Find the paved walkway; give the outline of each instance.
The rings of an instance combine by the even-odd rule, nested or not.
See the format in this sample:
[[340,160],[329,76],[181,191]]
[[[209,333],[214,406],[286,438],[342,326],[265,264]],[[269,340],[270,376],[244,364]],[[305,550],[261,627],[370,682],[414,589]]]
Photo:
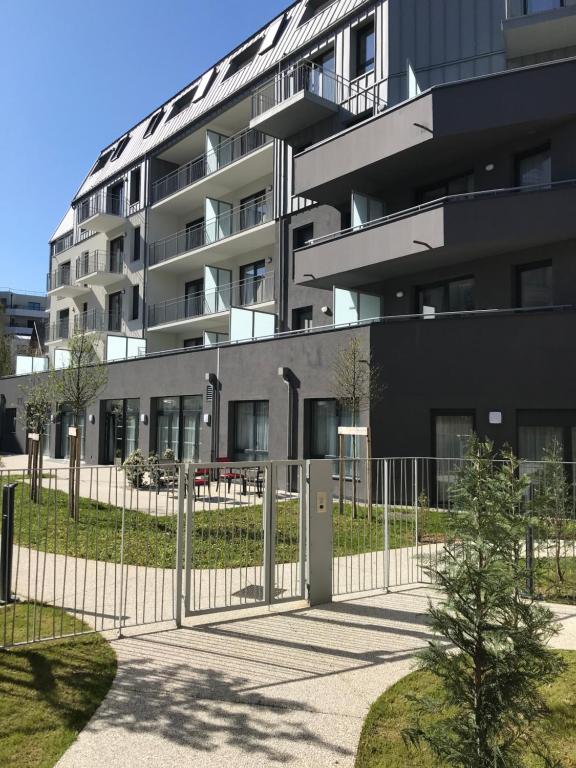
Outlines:
[[[417,586],[396,592],[290,612],[246,612],[241,615],[213,617],[191,627],[112,642],[119,659],[119,672],[110,692],[93,719],[58,764],[58,768],[159,768],[203,767],[262,768],[276,765],[321,768],[332,766],[351,768],[364,718],[370,706],[380,693],[411,670],[414,653],[431,637],[425,616],[430,590]],[[559,607],[559,616],[565,623],[565,629],[554,645],[576,649],[576,608]]]

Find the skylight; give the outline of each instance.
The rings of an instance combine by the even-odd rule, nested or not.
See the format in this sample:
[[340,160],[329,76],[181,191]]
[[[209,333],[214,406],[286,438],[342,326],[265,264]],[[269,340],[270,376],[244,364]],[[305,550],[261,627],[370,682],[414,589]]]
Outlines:
[[335,2],[335,0],[308,0],[304,13],[300,21],[300,25],[304,24],[319,13],[327,8]]
[[100,155],[93,168],[91,175],[95,174],[103,168],[107,163],[113,153],[113,150],[107,150]]
[[120,140],[113,151],[110,161],[112,162],[116,160],[121,156],[130,140],[130,136],[127,135]]
[[228,69],[224,78],[224,81],[246,66],[257,56],[262,45],[262,38],[260,37],[239,53],[230,61]]
[[196,93],[197,87],[194,87],[187,92],[182,96],[173,102],[171,110],[168,116],[167,120],[170,120],[185,110],[192,102]]
[[144,134],[144,138],[151,136],[156,130],[160,123],[165,113],[163,109],[151,116],[151,118]]

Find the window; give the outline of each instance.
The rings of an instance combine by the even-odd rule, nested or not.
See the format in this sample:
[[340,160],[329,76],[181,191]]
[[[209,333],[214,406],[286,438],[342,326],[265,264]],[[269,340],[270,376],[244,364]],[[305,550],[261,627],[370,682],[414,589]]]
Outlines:
[[551,181],[551,161],[550,146],[546,145],[519,156],[516,159],[516,187],[527,187],[537,185],[550,185]]
[[333,4],[334,0],[308,0],[305,11],[302,17],[299,26],[305,23],[322,11],[329,7],[329,6]]
[[[518,431],[518,456],[524,463],[521,467],[522,474],[531,474],[537,472],[539,467],[536,463],[544,459],[545,453],[557,445],[560,450],[561,457],[564,462],[574,462],[576,458],[576,411],[519,411],[517,415]],[[576,474],[576,467],[572,466],[570,474]],[[568,479],[574,482],[576,477],[572,476]]]
[[302,308],[293,309],[292,314],[292,330],[301,330],[313,328],[313,306],[300,307]]
[[524,0],[524,13],[529,14],[543,12],[560,8],[565,7],[565,0]]
[[296,250],[305,246],[309,240],[312,240],[314,236],[314,224],[308,224],[294,229],[293,232],[293,250]]
[[233,459],[240,461],[265,460],[268,458],[269,401],[245,401],[231,404],[233,416]]
[[364,27],[357,31],[356,36],[356,76],[361,76],[373,71],[375,64],[375,33],[374,24]]
[[42,310],[42,306],[40,302],[36,302],[30,301],[27,304],[27,308],[34,311],[40,311]]
[[[308,417],[307,421],[309,426],[308,452],[310,458],[325,459],[334,459],[333,474],[338,477],[339,471],[338,461],[339,453],[339,447],[338,426],[351,426],[353,422],[350,409],[339,406],[336,400],[332,399],[307,400],[308,410]],[[344,457],[349,458],[354,454],[353,442],[356,438],[347,435],[344,440]],[[345,476],[352,477],[352,467],[350,461],[345,462]],[[360,446],[356,441],[356,456],[360,457]]]
[[198,337],[184,340],[183,344],[183,348],[192,348],[199,347],[203,345],[203,337]]
[[93,175],[102,169],[106,165],[112,154],[114,150],[109,150],[102,153],[96,162],[90,174]]
[[446,312],[452,312],[471,311],[475,309],[474,293],[475,283],[473,276],[434,284],[417,289],[417,312],[424,315]]
[[163,109],[162,109],[151,117],[144,134],[144,139],[152,135],[153,135],[165,114]]
[[107,213],[120,216],[124,216],[124,182],[121,181],[108,187],[107,192]]
[[226,80],[241,69],[246,66],[257,56],[262,44],[262,38],[260,37],[242,51],[233,57],[230,62],[224,78]]
[[139,261],[141,257],[141,230],[138,225],[134,230],[133,250],[132,257],[132,261]]
[[110,272],[117,273],[121,273],[123,268],[124,252],[124,236],[120,236],[110,241]]
[[15,434],[16,432],[17,408],[7,408],[5,411],[5,416],[6,430],[7,434]]
[[67,339],[69,336],[69,309],[65,309],[58,312],[57,318],[58,317],[56,338],[61,339]]
[[266,191],[262,190],[258,192],[242,199],[240,203],[240,229],[247,229],[262,224],[267,220],[268,208],[268,204],[266,198]]
[[168,121],[173,119],[176,116],[185,110],[192,102],[195,94],[196,88],[191,88],[188,92],[181,96],[173,102],[172,107],[167,119]]
[[517,277],[517,303],[519,307],[528,308],[547,307],[553,304],[552,263],[539,263],[518,268]]
[[130,140],[130,136],[127,135],[120,140],[113,151],[109,161],[113,162],[116,161],[122,154]]
[[122,463],[138,446],[140,400],[136,399],[114,400],[104,401],[105,419],[105,446],[103,459],[105,464]]
[[139,286],[135,284],[132,288],[132,307],[131,320],[137,320],[139,316]]
[[120,291],[110,295],[108,299],[109,316],[108,317],[108,330],[114,332],[121,332],[122,314],[122,292]]
[[265,288],[265,275],[266,269],[264,259],[260,261],[241,266],[240,271],[240,304],[244,306],[261,302],[265,300],[264,292]]
[[140,201],[141,187],[141,167],[139,166],[131,171],[130,178],[130,204],[133,205]]
[[422,204],[453,195],[465,194],[474,191],[474,176],[472,172],[468,173],[448,179],[420,189],[417,193],[417,203]]
[[51,255],[53,256],[57,255],[73,245],[74,241],[73,232],[71,231],[59,238],[51,244]]
[[437,461],[435,465],[436,481],[437,503],[447,506],[450,500],[450,490],[455,481],[475,428],[475,419],[474,412],[464,412],[438,413],[433,415],[433,455],[437,457]]
[[167,450],[172,450],[177,461],[198,461],[200,441],[200,426],[203,400],[201,395],[189,396],[160,398],[156,399],[156,451],[161,458]]

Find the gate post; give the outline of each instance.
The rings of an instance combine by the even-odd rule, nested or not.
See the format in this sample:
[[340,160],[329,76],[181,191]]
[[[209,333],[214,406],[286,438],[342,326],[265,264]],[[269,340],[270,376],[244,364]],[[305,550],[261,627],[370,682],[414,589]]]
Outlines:
[[310,606],[332,602],[333,538],[332,462],[325,460],[313,460],[306,463],[307,498],[308,523],[307,528],[307,598]]
[[384,590],[389,593],[390,587],[390,557],[389,534],[389,460],[384,458],[383,463],[384,476],[383,481],[384,507],[384,550],[383,554],[384,568]]
[[0,604],[6,604],[14,602],[11,585],[12,575],[13,542],[14,532],[14,494],[17,483],[13,483],[4,486],[2,497],[2,514],[1,537],[0,560]]
[[177,627],[181,627],[182,621],[182,603],[183,597],[182,582],[184,543],[183,539],[184,529],[184,522],[186,491],[186,469],[184,464],[180,464],[178,468],[178,511],[176,541],[176,564],[174,606],[174,616]]

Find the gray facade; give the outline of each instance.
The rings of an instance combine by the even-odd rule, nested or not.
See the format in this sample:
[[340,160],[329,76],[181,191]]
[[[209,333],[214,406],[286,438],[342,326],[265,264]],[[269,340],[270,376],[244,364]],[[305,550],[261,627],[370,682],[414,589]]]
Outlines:
[[[576,433],[576,409],[570,343],[576,298],[575,266],[576,120],[573,3],[545,5],[499,0],[338,0],[322,3],[300,0],[105,150],[95,162],[50,242],[50,361],[56,368],[66,351],[66,336],[75,329],[92,333],[109,368],[108,387],[86,414],[85,460],[111,464],[137,444],[146,454],[175,444],[183,459],[240,458],[244,449],[276,459],[328,455],[334,434],[319,440],[317,408],[331,413],[330,430],[346,417],[333,404],[332,363],[339,348],[358,335],[381,372],[384,395],[363,410],[360,420],[373,428],[375,455],[429,455],[457,439],[451,419],[519,449],[561,432],[567,458],[572,458],[571,429]],[[55,413],[49,441],[50,455],[64,455],[66,418]],[[4,413],[19,408],[19,379],[0,381]],[[24,446],[19,427],[1,440],[5,451]],[[130,434],[118,448],[117,419]]]

